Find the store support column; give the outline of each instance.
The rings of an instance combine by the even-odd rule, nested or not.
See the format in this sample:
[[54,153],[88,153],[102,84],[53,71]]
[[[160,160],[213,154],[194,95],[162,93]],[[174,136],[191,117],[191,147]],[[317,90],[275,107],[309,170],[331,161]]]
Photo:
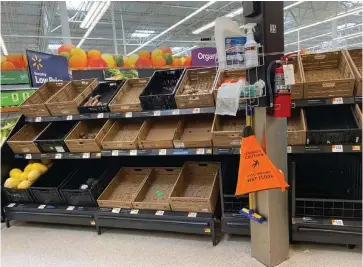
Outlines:
[[[288,192],[283,192],[279,189],[257,192],[255,195],[255,204],[256,211],[267,219],[266,223],[261,224],[251,221],[251,252],[253,257],[267,266],[275,266],[288,259],[289,253],[289,235],[288,212]],[[281,58],[284,50],[284,26],[283,21],[284,15],[283,2],[262,2],[255,1],[251,2],[243,2],[243,15],[246,23],[257,23],[255,38],[257,42],[264,46],[264,51],[265,55],[264,60],[265,65],[258,70],[259,78],[266,80],[267,67],[271,62]],[[266,139],[266,152],[269,157],[275,166],[283,171],[287,181],[287,122],[286,118],[276,118],[271,115],[268,115],[266,107],[255,107],[254,121],[253,125],[257,139],[261,142],[264,135]]]

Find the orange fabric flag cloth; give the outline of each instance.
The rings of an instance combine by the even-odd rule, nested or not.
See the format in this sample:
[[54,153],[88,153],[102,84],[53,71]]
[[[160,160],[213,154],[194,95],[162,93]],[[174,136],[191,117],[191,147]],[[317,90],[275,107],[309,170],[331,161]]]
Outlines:
[[235,195],[242,195],[253,192],[276,188],[281,188],[283,192],[289,186],[285,181],[283,172],[274,166],[261,147],[253,133],[252,127],[247,126],[244,131],[244,136],[241,143],[240,160],[238,175],[238,180]]

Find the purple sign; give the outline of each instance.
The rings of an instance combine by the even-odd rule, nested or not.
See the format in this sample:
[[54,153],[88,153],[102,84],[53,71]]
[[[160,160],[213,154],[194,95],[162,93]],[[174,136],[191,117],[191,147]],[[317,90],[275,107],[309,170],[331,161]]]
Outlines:
[[198,48],[191,51],[192,57],[192,66],[216,66],[217,64],[217,51],[215,47],[205,47],[203,48]]

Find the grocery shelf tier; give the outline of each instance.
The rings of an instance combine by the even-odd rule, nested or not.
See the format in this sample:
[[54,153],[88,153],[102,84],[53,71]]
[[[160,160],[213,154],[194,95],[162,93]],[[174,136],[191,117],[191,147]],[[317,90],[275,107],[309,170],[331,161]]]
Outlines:
[[291,103],[291,104],[293,108],[298,107],[320,106],[338,105],[343,104],[349,104],[362,103],[362,97],[337,97],[333,98],[326,98],[306,99],[293,99]]
[[97,159],[101,158],[101,153],[89,153],[91,152],[83,153],[79,153],[66,152],[62,153],[51,153],[31,154],[15,154],[14,157],[20,159],[91,159]]
[[314,145],[288,146],[287,149],[287,153],[292,154],[306,154],[325,153],[362,153],[361,146],[361,145],[354,144],[348,145],[342,145],[339,144],[335,145]]
[[179,148],[175,149],[149,149],[127,150],[102,150],[101,152],[101,156],[103,157],[116,156],[159,156],[180,155],[212,155],[212,148],[188,148],[182,149]]

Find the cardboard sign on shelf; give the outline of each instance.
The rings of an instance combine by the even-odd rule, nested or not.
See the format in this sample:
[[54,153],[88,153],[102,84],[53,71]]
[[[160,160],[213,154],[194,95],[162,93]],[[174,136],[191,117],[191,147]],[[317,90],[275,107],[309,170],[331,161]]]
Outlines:
[[240,195],[269,189],[280,188],[284,191],[289,185],[285,181],[283,172],[275,167],[263,150],[253,133],[252,128],[248,126],[245,129],[241,144],[241,152],[238,176],[238,180],[235,195]]

